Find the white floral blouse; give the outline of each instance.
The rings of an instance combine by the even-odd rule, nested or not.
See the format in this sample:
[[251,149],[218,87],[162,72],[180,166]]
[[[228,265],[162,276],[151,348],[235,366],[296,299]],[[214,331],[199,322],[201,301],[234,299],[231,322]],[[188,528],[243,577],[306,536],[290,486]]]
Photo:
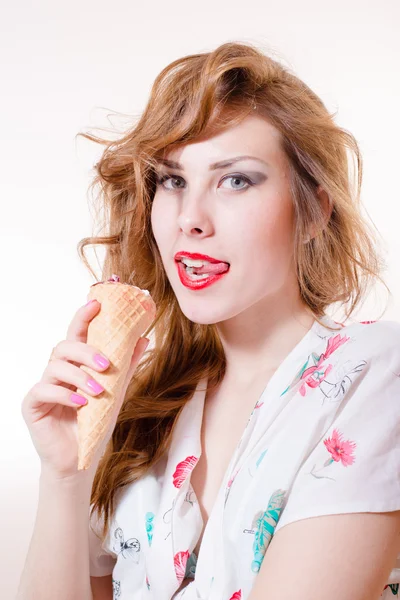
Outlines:
[[[190,480],[191,473],[201,454],[200,432],[207,380],[203,379],[179,416],[168,455],[143,478],[116,493],[116,511],[103,546],[90,528],[90,576],[112,575],[115,600],[244,600],[248,598],[273,535],[286,524],[313,516],[359,512],[379,512],[400,510],[400,323],[388,321],[355,323],[343,327],[324,315],[323,322],[339,329],[333,332],[316,322],[280,365],[256,403],[226,472],[204,533],[199,557],[193,552],[203,527],[203,520]],[[400,554],[381,595],[384,600],[399,598]],[[92,518],[91,525],[96,532],[100,523]]]

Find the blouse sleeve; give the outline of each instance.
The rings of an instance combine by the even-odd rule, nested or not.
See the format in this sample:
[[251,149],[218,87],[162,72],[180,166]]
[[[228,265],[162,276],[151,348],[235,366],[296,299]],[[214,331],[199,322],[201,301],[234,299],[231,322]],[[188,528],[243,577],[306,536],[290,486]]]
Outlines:
[[100,533],[103,521],[98,516],[98,514],[95,510],[89,520],[89,570],[90,576],[99,577],[112,574],[115,565],[117,561],[116,556],[105,549],[106,539],[103,545],[101,543]]
[[299,470],[287,495],[287,500],[274,533],[286,524],[305,518],[333,514],[361,512],[383,512],[400,510],[400,324],[387,321],[363,326],[366,331],[360,331],[352,352],[351,361],[353,365],[352,374],[346,377],[346,365],[342,365],[343,380],[338,387],[337,394],[341,397],[332,422],[315,447],[311,449]]

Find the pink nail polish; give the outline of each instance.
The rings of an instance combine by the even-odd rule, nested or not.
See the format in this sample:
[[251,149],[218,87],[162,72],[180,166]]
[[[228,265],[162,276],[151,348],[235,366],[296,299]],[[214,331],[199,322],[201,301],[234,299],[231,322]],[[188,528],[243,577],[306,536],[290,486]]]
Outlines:
[[104,389],[99,383],[92,379],[88,379],[86,383],[89,388],[92,391],[96,394],[98,394],[104,391]]
[[87,400],[83,397],[75,393],[72,393],[70,397],[70,400],[76,404],[81,405],[85,405],[87,402]]
[[99,366],[104,369],[108,367],[110,364],[110,362],[106,358],[99,354],[95,354],[94,356],[94,360],[98,366]]

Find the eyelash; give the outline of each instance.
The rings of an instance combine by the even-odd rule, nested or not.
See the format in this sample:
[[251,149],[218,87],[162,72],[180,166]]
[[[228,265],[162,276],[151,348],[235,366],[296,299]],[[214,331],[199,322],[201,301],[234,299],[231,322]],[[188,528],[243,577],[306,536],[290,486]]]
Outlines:
[[[247,183],[247,187],[236,190],[239,191],[243,191],[255,185],[253,181],[246,176],[241,174],[235,174],[224,177],[221,181],[225,181],[227,179],[241,179]],[[170,179],[176,179],[183,180],[183,178],[179,176],[171,174],[165,175],[157,175],[156,178],[157,185],[162,185],[166,181]],[[170,189],[164,188],[168,192],[175,191],[183,188],[174,188]]]

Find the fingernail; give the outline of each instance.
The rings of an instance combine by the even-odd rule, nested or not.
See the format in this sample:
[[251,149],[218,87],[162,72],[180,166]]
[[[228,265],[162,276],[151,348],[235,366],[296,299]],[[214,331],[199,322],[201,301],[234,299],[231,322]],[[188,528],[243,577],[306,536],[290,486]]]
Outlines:
[[83,397],[75,393],[72,393],[70,397],[70,400],[74,403],[80,405],[85,405],[87,402],[86,398]]
[[110,365],[110,361],[106,358],[103,356],[99,354],[95,354],[94,356],[94,360],[97,364],[99,366],[104,369],[108,367]]
[[89,305],[90,304],[91,304],[97,300],[93,299],[89,301],[88,301],[85,306],[85,307]]
[[92,379],[88,379],[87,382],[86,381],[88,387],[96,394],[98,394],[104,391],[104,389],[99,383]]

